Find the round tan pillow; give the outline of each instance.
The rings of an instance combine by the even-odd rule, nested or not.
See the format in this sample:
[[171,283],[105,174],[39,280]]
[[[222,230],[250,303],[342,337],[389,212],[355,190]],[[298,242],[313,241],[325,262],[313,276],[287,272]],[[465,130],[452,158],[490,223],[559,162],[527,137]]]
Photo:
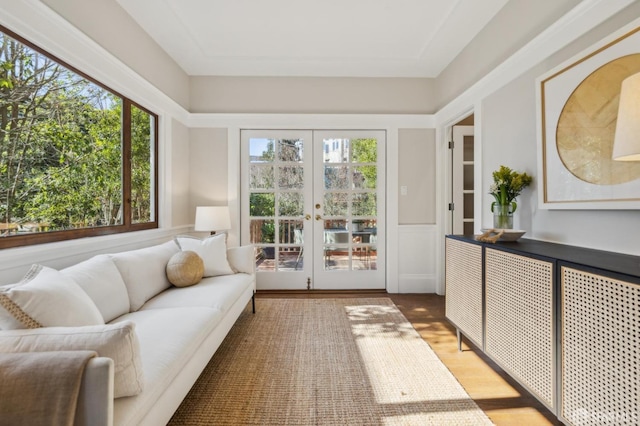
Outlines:
[[167,279],[175,286],[180,287],[185,287],[197,284],[202,279],[204,271],[204,264],[202,259],[194,251],[182,251],[173,255],[168,262],[166,268]]

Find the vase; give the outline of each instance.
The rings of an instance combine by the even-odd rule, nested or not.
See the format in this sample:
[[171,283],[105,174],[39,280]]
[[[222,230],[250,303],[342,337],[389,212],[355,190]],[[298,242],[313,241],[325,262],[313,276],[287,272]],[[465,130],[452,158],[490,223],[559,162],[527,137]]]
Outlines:
[[493,217],[493,227],[496,229],[513,229],[513,206],[510,202],[510,204],[496,204],[492,205]]

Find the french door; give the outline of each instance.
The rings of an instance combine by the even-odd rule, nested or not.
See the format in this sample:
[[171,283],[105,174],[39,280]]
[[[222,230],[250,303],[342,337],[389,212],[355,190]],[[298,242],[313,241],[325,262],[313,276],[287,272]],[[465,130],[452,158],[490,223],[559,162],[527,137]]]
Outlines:
[[241,239],[243,244],[254,244],[256,251],[257,284],[259,289],[385,289],[385,172],[384,167],[385,131],[243,130],[241,135],[242,151]]

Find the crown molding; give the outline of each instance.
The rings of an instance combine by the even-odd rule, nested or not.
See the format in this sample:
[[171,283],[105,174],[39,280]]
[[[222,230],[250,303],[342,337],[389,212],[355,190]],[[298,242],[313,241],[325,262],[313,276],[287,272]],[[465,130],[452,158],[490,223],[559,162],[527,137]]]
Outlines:
[[264,129],[268,128],[277,129],[356,129],[360,128],[375,129],[384,129],[389,127],[408,128],[431,128],[435,126],[434,116],[430,114],[223,114],[217,113],[213,114],[191,113],[188,123],[189,128],[212,127],[227,127]]

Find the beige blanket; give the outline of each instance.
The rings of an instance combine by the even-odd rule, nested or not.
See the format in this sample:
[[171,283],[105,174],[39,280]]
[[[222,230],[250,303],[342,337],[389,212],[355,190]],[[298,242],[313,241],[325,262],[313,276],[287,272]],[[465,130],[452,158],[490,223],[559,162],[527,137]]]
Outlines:
[[0,425],[27,425],[31,426],[42,425],[73,425],[82,377],[87,362],[98,354],[92,351],[60,351],[56,352],[0,353]]

